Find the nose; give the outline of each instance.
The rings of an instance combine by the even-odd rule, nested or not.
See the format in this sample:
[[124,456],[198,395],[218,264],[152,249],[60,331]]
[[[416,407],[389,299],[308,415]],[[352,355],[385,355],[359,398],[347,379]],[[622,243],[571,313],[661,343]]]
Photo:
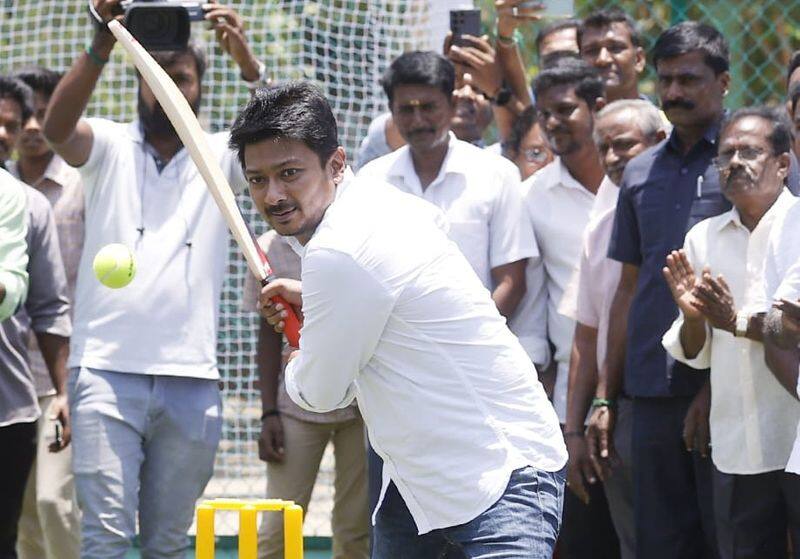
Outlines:
[[34,131],[41,131],[41,125],[36,117],[30,117],[24,128],[25,130]]
[[270,180],[267,187],[264,190],[264,202],[267,207],[278,205],[286,200],[287,196],[286,190],[281,181]]
[[601,47],[596,60],[596,64],[601,66],[605,66],[609,65],[613,63],[613,59],[608,49],[604,47]]

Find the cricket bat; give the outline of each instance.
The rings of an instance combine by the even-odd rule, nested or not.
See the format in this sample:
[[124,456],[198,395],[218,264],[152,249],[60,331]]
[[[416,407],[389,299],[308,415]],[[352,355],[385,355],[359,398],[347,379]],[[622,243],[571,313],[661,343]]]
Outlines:
[[[234,194],[206,140],[206,136],[189,104],[173,81],[151,56],[120,22],[114,20],[108,23],[108,28],[127,52],[144,80],[145,80],[168,117],[205,181],[208,188],[244,256],[250,270],[264,286],[275,278],[265,254],[258,246],[237,205]],[[284,333],[292,347],[299,347],[300,322],[292,306],[281,297],[273,297],[272,302],[282,304],[288,315],[284,320]]]

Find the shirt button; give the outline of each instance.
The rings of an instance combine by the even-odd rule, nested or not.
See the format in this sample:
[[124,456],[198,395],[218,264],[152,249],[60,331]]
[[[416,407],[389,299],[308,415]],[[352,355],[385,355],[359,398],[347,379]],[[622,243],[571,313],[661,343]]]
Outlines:
[[675,210],[680,210],[681,208],[681,204],[676,204],[675,206]]
[[688,168],[686,167],[682,167],[680,170],[680,174],[682,175],[686,175],[688,172]]

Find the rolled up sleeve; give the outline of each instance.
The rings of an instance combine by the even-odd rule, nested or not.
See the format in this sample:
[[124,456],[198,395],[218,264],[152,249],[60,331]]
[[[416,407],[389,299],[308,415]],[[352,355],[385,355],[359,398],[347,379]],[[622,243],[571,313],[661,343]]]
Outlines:
[[24,186],[4,171],[0,171],[0,238],[0,283],[5,287],[5,295],[0,305],[0,321],[6,319],[15,313],[26,295],[28,284],[28,278],[27,267],[28,261],[26,237],[27,230],[26,201]]
[[355,399],[355,382],[357,375],[369,364],[394,305],[395,299],[382,284],[348,255],[334,250],[313,248],[304,258],[302,275],[304,324],[302,328],[299,354],[286,366],[285,383],[288,394],[297,405],[310,411],[321,413],[345,407]]
[[680,339],[680,332],[684,322],[682,313],[677,318],[672,325],[662,338],[662,344],[665,349],[674,359],[683,363],[694,369],[702,370],[710,368],[711,364],[712,331],[706,322],[705,326],[706,334],[704,345],[694,358],[690,358],[686,356]]

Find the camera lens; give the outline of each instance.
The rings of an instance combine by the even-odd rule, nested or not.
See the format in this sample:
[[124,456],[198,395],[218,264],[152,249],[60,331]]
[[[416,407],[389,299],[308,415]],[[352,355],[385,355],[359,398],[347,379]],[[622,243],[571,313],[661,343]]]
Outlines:
[[173,7],[165,6],[149,6],[145,4],[133,7],[129,10],[126,19],[126,25],[135,38],[146,48],[150,50],[178,50],[185,47],[190,35],[190,24],[187,12],[183,7],[177,6]]

